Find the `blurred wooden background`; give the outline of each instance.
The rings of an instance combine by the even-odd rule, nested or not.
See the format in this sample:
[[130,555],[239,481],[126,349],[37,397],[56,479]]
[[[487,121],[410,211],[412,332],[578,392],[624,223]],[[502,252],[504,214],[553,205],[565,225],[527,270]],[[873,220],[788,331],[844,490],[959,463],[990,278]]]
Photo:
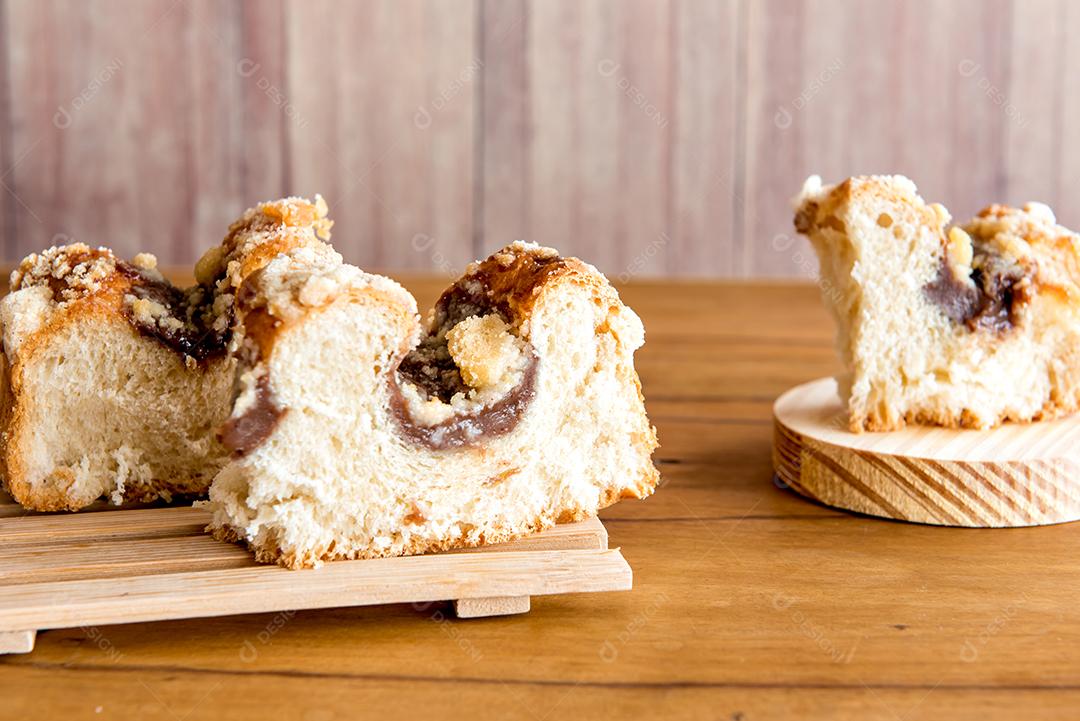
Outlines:
[[110,245],[127,254],[150,249],[166,263],[187,263],[221,237],[229,221],[253,201],[280,195],[323,193],[332,207],[335,243],[349,260],[374,268],[458,272],[466,262],[518,237],[535,240],[583,256],[611,275],[808,276],[815,270],[807,245],[791,235],[788,201],[811,171],[831,180],[856,172],[904,172],[961,219],[991,201],[1046,200],[1065,222],[1080,227],[1080,209],[1070,202],[1080,184],[1080,44],[1080,3],[1062,0],[407,0],[4,0],[0,5],[0,206],[3,254],[9,260],[58,241]]

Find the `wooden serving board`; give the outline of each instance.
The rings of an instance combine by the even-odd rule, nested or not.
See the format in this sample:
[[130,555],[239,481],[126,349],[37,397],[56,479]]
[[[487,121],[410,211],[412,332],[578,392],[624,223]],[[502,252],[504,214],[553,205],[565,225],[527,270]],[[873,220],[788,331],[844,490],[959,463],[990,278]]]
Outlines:
[[828,505],[892,519],[939,525],[974,527],[1014,527],[1059,523],[1080,519],[1080,416],[1028,424],[1006,424],[988,432],[912,426],[896,432],[855,434],[847,430],[847,419],[833,379],[821,379],[796,387],[781,396],[774,405],[773,463],[778,477],[797,492]]
[[204,533],[209,514],[191,507],[166,507],[57,514],[29,514],[0,494],[0,653],[31,652],[38,630],[184,618],[380,604],[452,601],[459,618],[528,612],[532,595],[631,589],[633,573],[618,549],[609,549],[606,531],[598,519],[564,525],[506,544],[424,556],[327,563],[319,569],[296,571],[255,563],[246,548],[216,541]]

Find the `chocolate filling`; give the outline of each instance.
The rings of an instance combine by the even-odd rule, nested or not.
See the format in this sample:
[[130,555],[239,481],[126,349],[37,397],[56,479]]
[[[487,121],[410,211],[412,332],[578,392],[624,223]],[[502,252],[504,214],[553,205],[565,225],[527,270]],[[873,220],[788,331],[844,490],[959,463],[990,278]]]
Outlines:
[[391,410],[403,435],[413,442],[437,450],[449,449],[472,446],[488,438],[501,436],[513,431],[534,398],[537,369],[537,356],[532,355],[519,383],[495,403],[470,414],[455,415],[440,423],[429,426],[420,424],[414,420],[396,379],[390,381],[390,402]]
[[191,357],[200,362],[223,355],[228,345],[231,323],[226,323],[221,331],[214,328],[212,308],[214,295],[210,287],[198,286],[185,290],[176,287],[167,281],[151,278],[129,263],[117,261],[117,270],[133,281],[129,294],[140,299],[146,299],[159,304],[167,310],[169,315],[183,323],[180,327],[163,326],[156,322],[145,322],[136,317],[129,306],[125,304],[124,313],[128,320],[141,334],[154,339],[178,353]]
[[480,264],[468,275],[460,279],[441,295],[434,308],[431,330],[400,362],[396,372],[401,378],[414,384],[429,397],[436,397],[447,403],[457,393],[470,391],[447,349],[446,333],[463,320],[475,316],[497,314],[511,326],[520,306],[529,304],[536,288],[542,284],[549,274],[564,266],[566,261],[556,255],[524,253],[513,257],[496,255]]
[[219,438],[222,444],[236,455],[243,456],[255,449],[270,436],[286,411],[277,406],[269,386],[268,376],[264,375],[256,383],[256,395],[254,404],[240,416],[228,419],[219,432]]
[[924,286],[924,292],[929,299],[936,304],[949,319],[956,323],[963,323],[971,330],[984,329],[1000,332],[1008,331],[1018,322],[1017,313],[1019,305],[1028,300],[1027,276],[1021,269],[998,262],[984,256],[980,265],[972,271],[969,282],[957,278],[950,268],[947,258],[943,258],[936,279]]
[[[426,398],[436,398],[448,404],[457,393],[469,393],[470,388],[461,377],[460,370],[449,353],[446,335],[457,324],[470,317],[497,314],[506,322],[510,322],[513,312],[506,299],[492,291],[489,277],[481,272],[461,279],[442,294],[435,306],[431,329],[415,348],[403,357],[390,380],[390,407],[402,434],[415,443],[439,450],[476,445],[487,438],[501,436],[513,431],[534,398],[538,360],[532,347],[528,347],[529,359],[520,382],[496,402],[473,413],[455,415],[436,425],[423,425],[414,419],[399,387],[402,382],[412,383]],[[543,263],[536,263],[538,268],[549,264],[546,258]]]
[[398,376],[417,386],[428,397],[435,397],[448,404],[456,393],[467,393],[471,388],[463,381],[459,369],[448,351],[446,334],[460,322],[474,316],[484,316],[495,313],[508,323],[510,314],[507,308],[499,308],[487,295],[488,289],[485,283],[480,281],[466,288],[462,281],[445,291],[435,306],[432,331],[420,340],[419,344],[402,359],[397,369]]
[[[156,340],[179,354],[189,356],[199,362],[225,354],[230,337],[230,323],[225,323],[222,330],[215,330],[213,309],[214,295],[212,286],[198,285],[186,290],[178,288],[162,278],[156,277],[128,262],[114,258],[106,251],[98,249],[68,255],[67,259],[72,268],[106,258],[111,260],[116,272],[129,280],[131,284],[126,293],[136,298],[149,300],[165,308],[169,317],[179,321],[179,325],[174,323],[160,324],[156,318],[149,322],[136,316],[130,303],[124,302],[122,312],[133,327],[142,334]],[[57,301],[79,292],[79,287],[70,284],[67,277],[50,276],[45,281]]]
[[[222,355],[226,352],[231,332],[231,322],[224,324],[221,330],[214,329],[214,297],[213,286],[198,285],[186,290],[178,288],[162,278],[153,275],[128,262],[114,258],[108,251],[97,249],[67,254],[67,260],[72,268],[106,258],[111,261],[116,272],[131,281],[126,294],[158,304],[166,310],[167,316],[180,322],[162,325],[157,317],[150,321],[136,317],[131,303],[124,302],[122,312],[132,326],[143,335],[154,339],[179,354],[191,357],[200,363],[210,358]],[[55,299],[59,301],[79,291],[79,286],[69,283],[68,277],[50,276],[45,280]]]

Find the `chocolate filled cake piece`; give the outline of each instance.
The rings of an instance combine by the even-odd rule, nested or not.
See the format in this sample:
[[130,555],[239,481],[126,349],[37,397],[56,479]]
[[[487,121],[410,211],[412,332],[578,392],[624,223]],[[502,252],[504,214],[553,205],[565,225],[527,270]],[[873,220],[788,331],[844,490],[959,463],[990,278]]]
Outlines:
[[950,225],[950,215],[941,205],[925,203],[910,180],[900,176],[858,176],[827,187],[815,176],[808,179],[796,202],[795,229],[809,237],[820,260],[823,296],[838,326],[838,346],[844,367],[838,386],[848,405],[850,430],[887,431],[912,423],[932,424],[955,428],[989,428],[1006,421],[1032,421],[1075,412],[1080,402],[1080,236],[1057,224],[1054,214],[1045,204],[1029,203],[1020,208],[992,204],[964,225]]
[[235,362],[230,352],[233,331],[235,291],[246,277],[278,254],[303,251],[318,256],[337,256],[323,241],[330,230],[325,205],[292,198],[258,205],[233,224],[222,244],[211,249],[195,268],[197,283],[189,288],[175,287],[158,272],[155,257],[142,253],[127,263],[107,249],[78,244],[58,247],[27,257],[11,276],[11,291],[0,303],[3,349],[0,359],[0,469],[6,489],[26,508],[40,511],[77,510],[103,497],[116,503],[204,493],[230,454],[217,438],[218,427],[228,419],[232,405]]
[[302,568],[328,560],[412,554],[505,541],[562,522],[584,519],[621,498],[650,495],[659,479],[650,457],[658,443],[646,416],[632,354],[645,341],[642,324],[598,271],[577,259],[560,257],[555,251],[518,241],[473,266],[441,296],[425,325],[420,323],[414,298],[395,282],[341,263],[316,267],[281,256],[247,279],[238,295],[240,393],[222,437],[234,456],[218,475],[210,491],[211,529],[219,539],[245,541],[261,560]]

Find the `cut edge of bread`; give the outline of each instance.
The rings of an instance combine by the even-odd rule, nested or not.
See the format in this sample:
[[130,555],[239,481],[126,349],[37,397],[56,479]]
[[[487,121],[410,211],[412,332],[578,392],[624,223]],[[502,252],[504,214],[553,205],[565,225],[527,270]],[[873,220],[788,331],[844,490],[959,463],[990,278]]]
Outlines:
[[[115,504],[203,495],[228,456],[216,438],[216,428],[231,413],[234,360],[226,348],[210,357],[196,359],[135,327],[136,323],[182,326],[160,303],[139,293],[144,284],[157,284],[186,298],[202,289],[207,326],[228,339],[236,290],[245,279],[279,254],[307,249],[308,254],[340,261],[340,257],[327,243],[331,226],[325,201],[318,195],[314,202],[294,197],[258,203],[231,225],[223,242],[210,248],[195,266],[196,286],[182,290],[163,280],[154,257],[143,252],[127,263],[108,250],[75,243],[28,255],[11,274],[11,292],[0,301],[3,341],[2,376],[0,380],[0,480],[16,501],[31,511],[79,510],[102,497]],[[66,427],[56,429],[51,446],[62,449],[53,467],[46,461],[51,451],[34,440],[54,433],[38,411],[43,403],[54,409],[57,424],[77,402],[87,417],[85,430],[78,427],[79,419],[66,419]],[[151,367],[159,372],[144,379],[143,387],[108,387],[88,370],[97,364],[116,375],[127,375],[117,369],[129,364],[136,375]],[[149,389],[160,391],[145,399],[149,419],[144,428],[132,420],[131,402]],[[101,344],[96,356],[80,345],[60,347],[65,338],[91,334]],[[27,379],[38,363],[54,363],[48,378]],[[162,453],[154,433],[175,440],[175,453]],[[85,449],[71,448],[70,435],[88,435]],[[124,345],[129,357],[116,359],[110,345]],[[81,387],[73,387],[69,379],[88,375]],[[175,407],[158,407],[157,398],[170,400]],[[146,459],[150,449],[169,460]],[[158,417],[172,421],[164,427],[153,422]],[[178,404],[189,406],[193,415],[183,413]],[[71,402],[54,397],[65,392]]]
[[[619,382],[632,393],[640,412],[641,427],[627,441],[634,455],[642,459],[633,477],[613,478],[593,504],[549,506],[505,526],[494,525],[477,534],[418,535],[381,549],[351,545],[336,537],[305,545],[282,540],[289,530],[282,525],[267,532],[267,506],[251,498],[265,492],[257,489],[263,456],[273,454],[261,446],[223,470],[211,490],[211,500],[207,505],[214,517],[208,529],[218,540],[244,542],[262,562],[275,562],[291,568],[311,567],[330,560],[418,554],[508,541],[562,523],[583,520],[622,498],[644,498],[654,490],[660,477],[650,458],[657,445],[655,429],[645,417],[640,382],[631,365],[619,368]],[[283,373],[274,365],[274,351],[307,323],[318,322],[319,315],[339,312],[341,303],[371,304],[386,314],[395,329],[389,334],[398,341],[378,363],[388,365],[415,346],[421,330],[414,297],[391,280],[346,267],[311,270],[283,269],[290,261],[280,258],[266,268],[266,273],[252,279],[260,288],[247,296],[256,298],[255,307],[241,310],[246,319],[246,342],[253,347],[238,374],[247,375],[252,389],[256,378],[267,376],[271,385],[280,385]],[[640,323],[598,271],[577,259],[562,259],[541,270],[527,260],[552,257],[554,251],[516,242],[483,262],[502,270],[491,278],[493,289],[527,326],[536,310],[564,284],[585,290],[592,303],[612,314],[611,325],[601,330],[634,349],[644,341]],[[442,452],[450,454],[482,456],[506,437],[491,440],[475,448]],[[286,414],[310,412],[291,407],[286,399]],[[342,513],[360,507],[341,503]],[[274,496],[288,495],[289,491],[275,487]],[[474,263],[464,278],[484,265]],[[451,455],[444,459],[447,468],[454,469]],[[297,499],[305,498],[304,492],[294,489]],[[527,338],[530,329],[521,329]],[[283,440],[281,448],[291,447]]]
[[[859,176],[828,187],[813,175],[795,200],[795,229],[808,236],[821,262],[821,291],[837,326],[837,347],[845,369],[837,384],[848,408],[849,430],[891,431],[912,423],[958,428],[990,428],[1007,421],[1024,422],[1052,418],[1074,412],[1080,405],[1079,372],[1069,370],[1079,358],[1080,236],[1058,225],[1047,206],[1032,202],[1018,209],[993,204],[966,224],[950,226],[950,215],[942,205],[923,202],[913,182],[902,176]],[[935,301],[942,286],[961,294],[963,304],[947,295]],[[1008,301],[986,295],[988,284]]]

